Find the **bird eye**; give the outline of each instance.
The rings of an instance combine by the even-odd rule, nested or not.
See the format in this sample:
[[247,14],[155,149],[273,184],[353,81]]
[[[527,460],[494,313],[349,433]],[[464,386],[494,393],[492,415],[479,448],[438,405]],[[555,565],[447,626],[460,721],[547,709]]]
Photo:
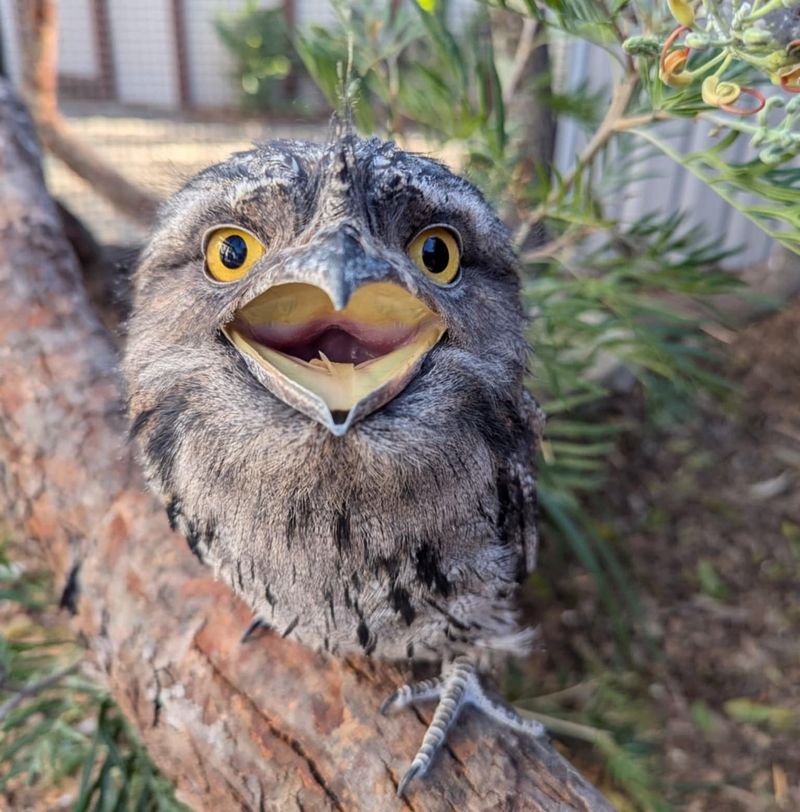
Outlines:
[[265,247],[255,236],[242,229],[234,227],[220,227],[211,231],[204,239],[206,267],[208,273],[216,280],[222,282],[232,282],[242,278],[247,274],[254,263],[264,255]]
[[425,229],[413,239],[407,250],[409,256],[423,273],[438,284],[443,285],[451,283],[457,277],[460,267],[460,250],[456,236],[450,229],[439,226],[434,226]]

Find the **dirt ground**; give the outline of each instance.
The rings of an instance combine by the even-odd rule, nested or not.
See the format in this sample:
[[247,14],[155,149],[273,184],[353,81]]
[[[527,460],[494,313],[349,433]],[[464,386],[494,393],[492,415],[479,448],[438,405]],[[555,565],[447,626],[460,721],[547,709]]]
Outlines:
[[[724,367],[741,393],[666,431],[651,430],[629,442],[616,460],[608,494],[613,510],[606,536],[629,562],[636,576],[642,607],[641,624],[651,640],[636,639],[631,649],[634,662],[617,711],[605,711],[606,720],[618,716],[650,750],[656,785],[678,809],[694,812],[760,812],[764,810],[800,810],[800,351],[800,302],[744,331],[726,347]],[[574,662],[581,651],[590,656],[612,656],[613,646],[591,581],[584,572],[571,570],[556,588],[556,604],[542,605],[545,654],[537,669],[543,693],[587,677]],[[614,784],[592,758],[583,767],[602,785]],[[552,567],[545,548],[543,567]]]

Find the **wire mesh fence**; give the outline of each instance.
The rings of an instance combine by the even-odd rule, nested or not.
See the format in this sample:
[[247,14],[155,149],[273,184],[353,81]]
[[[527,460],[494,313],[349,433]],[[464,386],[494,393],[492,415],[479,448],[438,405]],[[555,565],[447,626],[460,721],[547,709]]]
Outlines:
[[[59,105],[74,134],[126,177],[163,199],[194,172],[258,141],[276,137],[319,137],[324,135],[328,107],[307,75],[292,45],[292,32],[312,24],[327,25],[335,19],[333,0],[96,0],[57,0],[58,87]],[[702,221],[711,232],[723,231],[725,248],[737,250],[729,264],[742,266],[763,262],[773,249],[773,241],[683,169],[663,157],[655,157],[646,176],[621,179],[615,211],[625,220],[653,210],[663,213],[692,209],[694,222]],[[96,188],[50,157],[45,164],[50,190],[90,227],[100,242],[136,246],[146,238],[146,228],[119,213]],[[554,51],[555,80],[567,91],[611,80],[606,54],[582,41]],[[0,0],[0,60],[4,71],[16,85],[21,84],[23,37],[21,22],[27,0]],[[553,163],[561,174],[568,172],[587,137],[578,123],[565,117],[558,124]],[[688,121],[674,124],[673,141],[688,150],[704,142],[709,134]],[[475,6],[476,0],[450,0],[450,17],[463,20]]]
[[[281,4],[234,0],[144,0],[133,4],[123,0],[60,0],[57,5],[58,101],[71,133],[124,176],[163,200],[197,170],[259,141],[277,137],[312,138],[325,131],[325,106],[293,54],[287,31],[300,21],[324,21],[333,12],[330,4],[316,0],[287,0]],[[147,228],[116,210],[96,188],[49,155],[44,166],[50,191],[87,225],[101,243],[129,246],[141,245]],[[25,0],[0,0],[0,57],[3,71],[18,87],[22,81],[22,18]]]

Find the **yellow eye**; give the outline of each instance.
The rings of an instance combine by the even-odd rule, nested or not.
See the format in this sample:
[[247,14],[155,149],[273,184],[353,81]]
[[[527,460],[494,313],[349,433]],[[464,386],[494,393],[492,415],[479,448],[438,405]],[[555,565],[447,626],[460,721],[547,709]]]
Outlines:
[[205,251],[206,267],[209,274],[215,279],[221,282],[233,282],[245,276],[255,262],[263,256],[265,248],[257,238],[243,229],[232,227],[221,227],[212,231],[206,240]]
[[453,281],[458,274],[460,267],[460,249],[454,233],[445,227],[434,226],[423,230],[412,241],[407,250],[409,256],[423,273],[438,284],[445,285]]

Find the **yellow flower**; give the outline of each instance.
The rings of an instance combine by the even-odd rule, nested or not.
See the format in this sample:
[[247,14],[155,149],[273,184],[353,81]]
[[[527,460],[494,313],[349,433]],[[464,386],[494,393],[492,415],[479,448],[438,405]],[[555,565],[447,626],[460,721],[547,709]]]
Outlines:
[[728,81],[720,81],[720,77],[712,75],[706,78],[702,84],[702,97],[704,102],[709,105],[717,107],[721,107],[733,104],[739,97],[741,93],[741,88],[738,84]]
[[[719,76],[714,75],[706,78],[702,85],[702,97],[705,103],[719,108],[729,113],[741,116],[750,116],[760,111],[766,103],[766,98],[759,90],[748,87],[742,87],[732,81],[721,81]],[[743,94],[753,99],[754,103],[749,107],[732,106]]]
[[682,26],[691,26],[694,22],[695,17],[693,8],[687,0],[668,0],[668,5],[673,16]]

